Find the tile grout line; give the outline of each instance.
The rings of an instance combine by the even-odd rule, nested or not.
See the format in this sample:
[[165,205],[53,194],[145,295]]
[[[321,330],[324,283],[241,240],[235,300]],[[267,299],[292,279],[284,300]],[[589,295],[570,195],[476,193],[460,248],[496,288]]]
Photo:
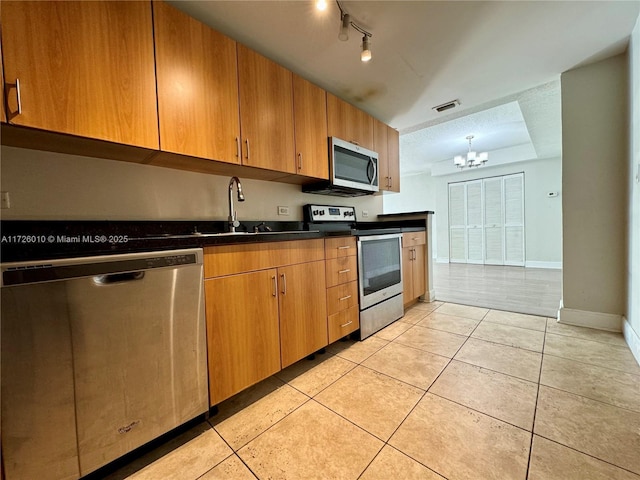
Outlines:
[[[600,368],[614,372],[632,375],[640,377],[640,373],[634,373],[619,369],[613,368],[599,364],[590,363],[572,358],[556,354],[546,353],[542,353],[545,355],[582,364],[595,367]],[[545,340],[546,343],[546,337]]]
[[544,350],[546,341],[547,325],[548,322],[545,322],[545,326],[542,349],[540,360],[540,365],[538,379],[537,384],[536,399],[535,403],[533,420],[531,428],[531,436],[528,459],[525,478],[526,480],[529,476],[529,473],[531,465],[532,454],[533,448],[533,443],[535,435],[535,427],[538,405],[539,397],[540,393],[541,377],[544,360]]
[[[575,339],[583,341],[592,342],[628,351],[630,351],[629,347],[626,343],[623,345],[617,345],[613,343],[596,340],[588,338],[579,337],[574,335],[569,335],[561,333],[557,333],[548,331],[544,334],[546,334],[564,337]],[[590,328],[588,327],[575,327],[578,328]],[[603,331],[603,332],[606,330],[600,330],[594,329],[592,330]],[[615,333],[614,331],[609,333]]]

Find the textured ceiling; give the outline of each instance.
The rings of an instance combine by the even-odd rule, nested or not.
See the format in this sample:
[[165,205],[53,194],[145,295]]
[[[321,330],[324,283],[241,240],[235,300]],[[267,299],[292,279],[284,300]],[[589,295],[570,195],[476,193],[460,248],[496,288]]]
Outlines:
[[[624,51],[640,10],[640,1],[341,1],[342,6],[358,24],[374,34],[371,43],[373,60],[365,65],[359,58],[361,35],[352,29],[347,43],[337,39],[340,20],[338,6],[332,1],[324,12],[316,11],[313,1],[240,1],[172,0],[172,4],[359,107],[401,131],[401,135],[442,122],[446,122],[509,102],[517,101],[537,158],[556,156],[559,151],[559,99],[557,84],[561,72]],[[496,110],[482,116],[485,140],[502,136],[505,145],[515,143],[523,133],[520,128],[513,128],[513,139],[507,134],[506,119]],[[462,104],[454,110],[439,115],[430,107],[458,98]],[[446,131],[464,142],[469,126],[461,122],[459,130],[450,125]],[[404,172],[413,170],[412,161],[400,156]],[[497,134],[489,131],[488,118],[495,118]]]

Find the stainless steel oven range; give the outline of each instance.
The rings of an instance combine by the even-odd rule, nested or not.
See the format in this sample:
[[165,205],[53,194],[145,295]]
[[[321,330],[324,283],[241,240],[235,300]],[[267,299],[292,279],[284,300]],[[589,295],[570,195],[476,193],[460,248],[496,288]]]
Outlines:
[[384,228],[383,222],[371,222],[357,223],[354,207],[317,205],[305,205],[305,228],[346,235],[353,235],[357,237],[358,281],[360,313],[360,339],[364,339],[403,316],[403,299],[401,230],[397,228]]

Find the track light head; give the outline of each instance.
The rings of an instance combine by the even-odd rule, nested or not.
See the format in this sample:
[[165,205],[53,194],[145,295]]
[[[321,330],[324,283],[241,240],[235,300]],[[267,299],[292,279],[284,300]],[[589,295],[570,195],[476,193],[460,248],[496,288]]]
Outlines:
[[362,45],[361,60],[362,62],[366,62],[370,61],[372,57],[370,48],[370,44],[369,37],[365,34],[362,39]]
[[341,22],[342,20],[340,31],[338,36],[339,40],[343,41],[347,41],[349,37],[349,32],[348,32],[350,24],[350,15],[345,13],[342,16]]

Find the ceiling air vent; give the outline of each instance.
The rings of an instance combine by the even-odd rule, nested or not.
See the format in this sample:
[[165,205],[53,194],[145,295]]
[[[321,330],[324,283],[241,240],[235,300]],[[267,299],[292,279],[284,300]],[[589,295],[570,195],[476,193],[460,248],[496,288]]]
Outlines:
[[457,100],[450,101],[440,105],[431,108],[435,110],[440,113],[441,112],[454,108],[459,105],[460,105],[460,101],[456,99]]

